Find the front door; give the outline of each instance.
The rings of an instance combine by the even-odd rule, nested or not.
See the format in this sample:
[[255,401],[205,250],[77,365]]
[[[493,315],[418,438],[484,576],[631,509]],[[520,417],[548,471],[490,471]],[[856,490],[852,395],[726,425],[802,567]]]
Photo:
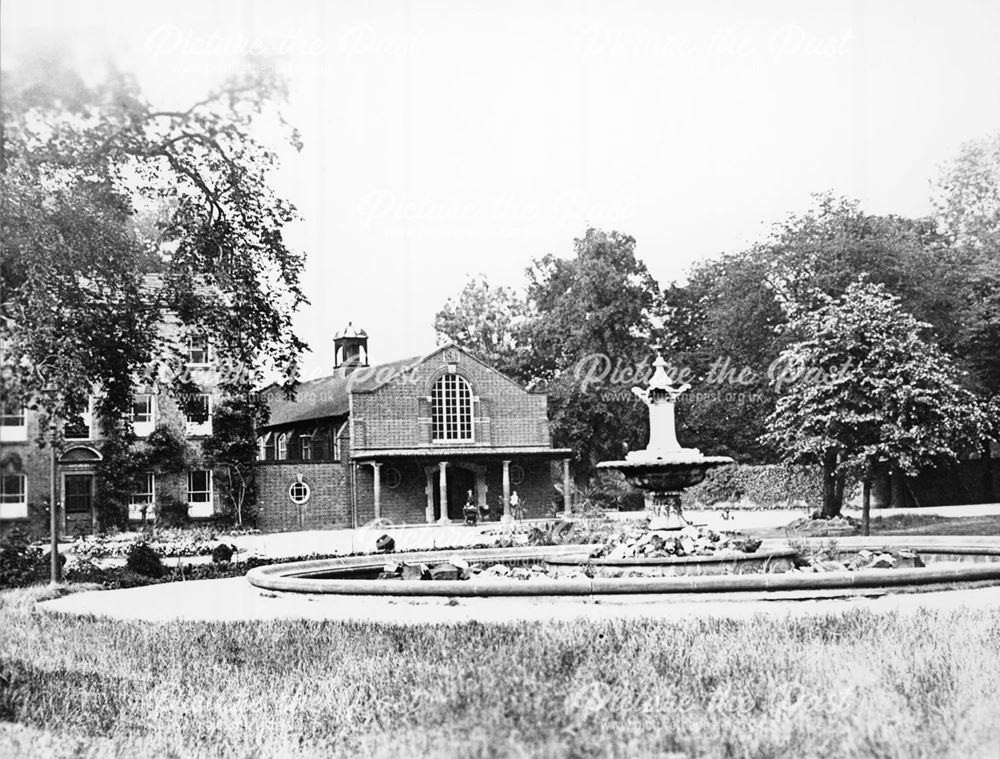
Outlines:
[[64,479],[64,507],[66,515],[85,515],[89,518],[91,514],[93,504],[94,474],[65,474]]

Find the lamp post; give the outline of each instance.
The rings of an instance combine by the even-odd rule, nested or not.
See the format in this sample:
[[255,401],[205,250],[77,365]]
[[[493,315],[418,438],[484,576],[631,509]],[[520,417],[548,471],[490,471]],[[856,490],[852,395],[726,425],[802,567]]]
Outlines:
[[61,571],[58,552],[58,507],[56,499],[57,490],[56,485],[57,466],[56,447],[56,431],[54,425],[50,438],[50,575],[50,586],[56,586],[60,584],[61,578]]
[[[50,522],[50,587],[59,585],[61,581],[61,570],[58,551],[58,507],[56,498],[57,490],[56,480],[57,472],[57,462],[56,445],[58,437],[58,426],[55,414],[51,413],[49,418],[50,426],[49,440],[50,444],[50,479],[49,500]],[[39,366],[39,378],[45,381],[43,392],[52,402],[52,407],[56,406],[55,402],[58,392],[57,383],[50,377],[46,377],[52,357],[47,357]]]

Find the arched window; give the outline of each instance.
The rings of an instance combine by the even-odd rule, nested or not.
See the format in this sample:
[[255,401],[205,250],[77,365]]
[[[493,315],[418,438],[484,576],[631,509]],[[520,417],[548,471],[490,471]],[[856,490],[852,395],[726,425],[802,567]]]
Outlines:
[[432,389],[432,432],[434,441],[472,441],[473,437],[472,394],[470,385],[464,378],[456,374],[445,374],[436,381]]
[[265,435],[258,438],[258,460],[262,461],[273,460],[275,456],[275,442],[273,433],[267,432]]
[[277,460],[287,460],[287,451],[288,433],[282,433],[277,436],[277,444],[276,442],[277,451],[276,456]]

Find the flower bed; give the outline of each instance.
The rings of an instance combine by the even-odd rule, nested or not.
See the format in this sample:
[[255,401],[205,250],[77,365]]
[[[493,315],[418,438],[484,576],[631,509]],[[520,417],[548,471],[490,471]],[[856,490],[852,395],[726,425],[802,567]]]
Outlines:
[[220,532],[206,528],[187,530],[172,528],[159,528],[149,532],[118,533],[109,535],[85,536],[76,538],[65,551],[80,559],[92,561],[108,558],[126,558],[134,544],[144,543],[151,547],[161,558],[173,558],[197,556],[210,556],[219,544],[227,538],[242,534],[259,534],[258,530],[234,532]]

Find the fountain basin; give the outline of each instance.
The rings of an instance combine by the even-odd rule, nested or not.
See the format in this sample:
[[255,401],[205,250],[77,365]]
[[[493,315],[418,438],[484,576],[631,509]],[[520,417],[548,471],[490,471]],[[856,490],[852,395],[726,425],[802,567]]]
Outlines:
[[[706,574],[651,577],[580,577],[561,579],[514,580],[501,578],[458,580],[402,580],[348,579],[364,570],[378,570],[389,559],[411,562],[443,562],[455,556],[469,562],[552,563],[586,556],[595,546],[558,546],[499,549],[479,549],[349,557],[290,563],[256,568],[246,575],[251,585],[271,591],[349,595],[433,597],[657,596],[662,595],[665,601],[674,594],[716,594],[723,598],[728,594],[746,592],[796,592],[798,598],[813,592],[942,585],[960,585],[977,582],[1000,582],[1000,537],[981,543],[939,537],[917,541],[853,538],[849,548],[874,550],[885,546],[908,547],[923,555],[933,553],[937,558],[960,557],[964,561],[931,561],[932,565],[917,569],[875,569],[813,573]],[[709,564],[718,557],[682,557],[687,565]],[[776,541],[762,550],[791,550]]]
[[678,492],[702,482],[707,472],[711,468],[735,463],[732,458],[721,456],[697,456],[670,458],[655,458],[640,460],[608,461],[597,463],[597,469],[612,469],[620,471],[631,485],[645,491],[655,492]]

